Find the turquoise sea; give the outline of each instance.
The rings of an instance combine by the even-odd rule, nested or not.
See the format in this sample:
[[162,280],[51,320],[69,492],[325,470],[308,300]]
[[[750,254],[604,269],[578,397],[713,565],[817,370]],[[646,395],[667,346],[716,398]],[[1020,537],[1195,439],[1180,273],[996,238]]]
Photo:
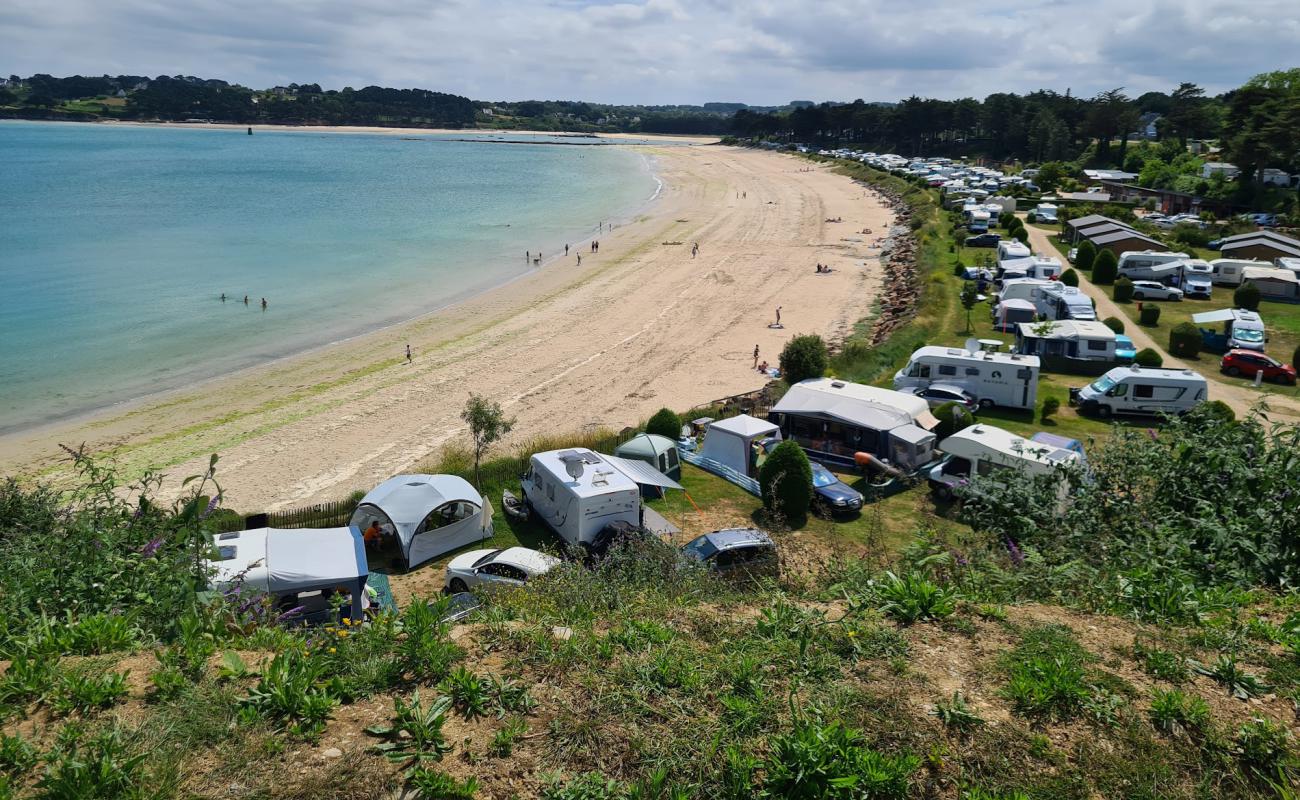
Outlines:
[[186,385],[416,317],[529,271],[523,251],[541,248],[548,257],[596,234],[598,222],[626,218],[650,200],[658,186],[647,157],[625,146],[547,144],[591,140],[511,135],[505,144],[498,135],[379,135],[300,131],[260,132],[0,121],[0,433]]

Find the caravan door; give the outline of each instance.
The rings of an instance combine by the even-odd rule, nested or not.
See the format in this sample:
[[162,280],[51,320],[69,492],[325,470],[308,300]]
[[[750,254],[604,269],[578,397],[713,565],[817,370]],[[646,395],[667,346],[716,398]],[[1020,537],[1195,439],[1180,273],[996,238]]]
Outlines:
[[419,564],[463,546],[488,538],[492,535],[491,521],[484,518],[483,509],[470,501],[458,500],[448,502],[430,512],[415,530],[407,553],[408,568],[413,568]]

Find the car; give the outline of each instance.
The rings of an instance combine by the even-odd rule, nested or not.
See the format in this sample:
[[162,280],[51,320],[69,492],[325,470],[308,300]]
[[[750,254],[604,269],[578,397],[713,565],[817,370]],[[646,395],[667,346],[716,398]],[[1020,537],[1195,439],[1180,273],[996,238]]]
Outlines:
[[813,503],[814,509],[828,516],[838,513],[853,513],[861,510],[864,502],[864,496],[840,480],[824,466],[816,462],[811,462],[812,471]]
[[1133,290],[1132,299],[1137,300],[1162,300],[1181,301],[1184,293],[1179,289],[1167,286],[1156,281],[1139,280],[1133,282]]
[[1001,240],[1001,235],[993,233],[985,233],[968,237],[964,241],[965,247],[986,247],[991,248],[996,247]]
[[528,581],[546,573],[561,563],[560,559],[522,546],[501,549],[483,549],[464,553],[452,559],[446,567],[445,580],[446,590],[452,593],[525,585]]
[[775,543],[767,533],[755,528],[733,528],[714,531],[700,536],[682,547],[683,557],[689,562],[701,564],[725,576],[741,575],[751,577],[767,575],[774,576],[779,573],[779,562]]
[[1078,252],[1078,247],[1069,249],[1067,256],[1067,261],[1072,264],[1076,263]]
[[1220,238],[1209,241],[1206,245],[1208,249],[1215,250],[1220,250],[1224,242],[1225,238]]
[[1115,359],[1118,363],[1125,364],[1132,363],[1136,355],[1136,349],[1133,340],[1125,334],[1116,334]]
[[1297,380],[1297,370],[1291,365],[1282,363],[1260,352],[1237,349],[1232,349],[1223,356],[1220,367],[1222,372],[1230,376],[1242,376],[1252,378],[1262,371],[1264,380],[1287,385],[1295,385]]
[[949,402],[956,402],[964,406],[973,413],[979,408],[978,400],[971,393],[956,385],[936,383],[923,388],[916,387],[902,390],[926,400],[930,407],[934,408]]

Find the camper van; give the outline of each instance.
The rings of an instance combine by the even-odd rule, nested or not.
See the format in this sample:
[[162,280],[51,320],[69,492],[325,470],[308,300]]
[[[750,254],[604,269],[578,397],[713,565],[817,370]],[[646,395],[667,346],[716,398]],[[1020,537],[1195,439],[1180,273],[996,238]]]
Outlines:
[[1268,267],[1268,263],[1263,261],[1244,259],[1216,259],[1209,262],[1212,268],[1212,278],[1214,285],[1239,286],[1242,282],[1244,269],[1249,268]]
[[1198,326],[1224,322],[1222,334],[1212,329],[1200,328],[1203,344],[1206,349],[1216,352],[1225,352],[1232,349],[1245,349],[1263,352],[1268,341],[1262,317],[1256,312],[1243,309],[1224,309],[1215,311],[1197,313],[1192,315],[1192,322]]
[[1208,384],[1203,376],[1189,369],[1164,369],[1133,366],[1115,367],[1088,386],[1070,389],[1070,402],[1081,410],[1105,418],[1115,414],[1153,415],[1162,414],[1183,414],[1207,399]]
[[1092,300],[1077,288],[1059,283],[1053,283],[1041,289],[1034,301],[1038,312],[1049,320],[1063,320],[1068,319],[1089,321],[1096,320],[1096,315]]
[[963,429],[943,440],[938,447],[947,457],[930,471],[929,483],[933,491],[941,497],[952,497],[957,486],[966,484],[972,476],[996,479],[999,473],[1008,470],[1033,476],[1057,474],[1061,477],[1062,500],[1068,488],[1064,470],[1081,466],[1082,458],[1075,450],[1023,438],[1001,428],[981,423]]
[[914,352],[907,365],[894,376],[894,389],[923,388],[935,382],[957,385],[975,396],[983,408],[995,406],[1034,410],[1036,403],[1040,364],[1038,357],[983,351],[971,339],[967,349],[925,345]]
[[525,500],[540,519],[570,545],[592,545],[607,526],[620,521],[638,528],[641,522],[641,493],[637,483],[617,468],[607,457],[584,448],[535,453],[530,459],[528,470],[521,480]]
[[989,212],[982,208],[978,208],[969,212],[969,220],[967,226],[970,233],[977,234],[987,232],[990,226],[990,220],[991,216]]
[[1208,299],[1212,298],[1213,274],[1213,268],[1208,262],[1198,259],[1189,259],[1183,263],[1183,279],[1181,287],[1186,297]]

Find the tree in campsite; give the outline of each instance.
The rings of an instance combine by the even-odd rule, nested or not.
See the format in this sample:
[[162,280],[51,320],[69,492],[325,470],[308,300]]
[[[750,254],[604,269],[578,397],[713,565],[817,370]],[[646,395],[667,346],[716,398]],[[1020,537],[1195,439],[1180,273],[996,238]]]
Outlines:
[[1183,358],[1196,358],[1199,354],[1202,342],[1202,337],[1196,325],[1185,320],[1171,328],[1169,342],[1169,351],[1171,355]]
[[1073,287],[1077,287],[1079,284],[1079,277],[1076,271],[1072,269],[1066,269],[1061,275],[1059,280],[1064,285]]
[[828,366],[828,355],[825,343],[820,336],[814,334],[798,335],[789,341],[780,354],[779,363],[782,375],[788,383],[792,385],[806,379],[823,377]]
[[762,465],[759,476],[762,499],[765,511],[786,521],[796,524],[804,519],[812,499],[812,471],[807,456],[799,445],[790,439],[779,443]]
[[1092,265],[1092,282],[1099,285],[1108,285],[1114,283],[1117,275],[1118,260],[1115,254],[1109,250],[1102,250],[1097,253]]
[[1234,307],[1249,310],[1258,310],[1261,299],[1261,294],[1259,289],[1254,283],[1248,282],[1243,284],[1235,290],[1233,297]]
[[1161,313],[1161,307],[1153,303],[1147,303],[1143,305],[1139,314],[1139,324],[1149,327],[1154,327],[1158,326]]
[[962,306],[966,312],[966,333],[970,333],[972,330],[971,314],[974,307],[978,304],[979,300],[977,289],[977,285],[975,281],[964,281],[960,296],[960,301]]
[[1115,334],[1123,334],[1125,331],[1125,323],[1117,317],[1111,316],[1106,318],[1102,321],[1104,325],[1111,329]]
[[1023,244],[1028,244],[1029,238],[1029,234],[1027,229],[1022,226],[1014,229],[1012,232],[1012,237]]
[[1041,405],[1040,418],[1042,422],[1047,423],[1051,417],[1055,415],[1059,410],[1060,406],[1060,400],[1055,397],[1046,397]]
[[1158,351],[1151,348],[1144,348],[1136,353],[1134,361],[1138,366],[1156,368],[1162,367],[1163,362],[1163,358]]
[[1090,240],[1086,240],[1078,246],[1074,263],[1076,268],[1082,270],[1087,271],[1092,270],[1098,254],[1096,247]]
[[1120,303],[1130,303],[1133,297],[1134,289],[1132,281],[1127,276],[1120,276],[1114,283],[1112,295],[1115,302]]
[[510,432],[515,424],[515,420],[506,418],[499,404],[472,393],[461,415],[462,419],[469,425],[474,446],[475,487],[482,489],[480,473],[480,465],[482,456],[492,444]]
[[681,434],[682,421],[678,415],[669,409],[663,407],[651,417],[646,426],[645,433],[663,436],[670,439],[677,439]]

